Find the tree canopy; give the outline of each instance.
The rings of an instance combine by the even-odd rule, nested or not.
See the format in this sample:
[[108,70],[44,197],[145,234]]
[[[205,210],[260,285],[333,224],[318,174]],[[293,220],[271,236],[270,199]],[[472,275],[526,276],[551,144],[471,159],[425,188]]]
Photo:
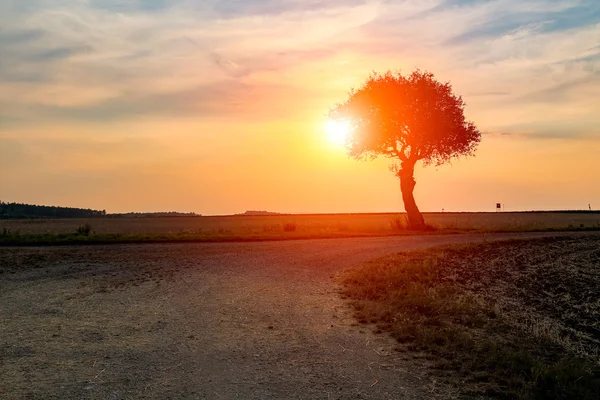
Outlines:
[[438,82],[432,73],[417,70],[407,77],[389,71],[383,75],[372,73],[364,85],[357,89],[352,89],[346,102],[336,105],[330,112],[330,118],[347,120],[351,122],[353,130],[348,143],[350,155],[356,158],[374,158],[380,155],[399,158],[403,162],[414,163],[421,159],[425,165],[430,164],[440,165],[449,161],[452,157],[472,155],[481,139],[481,134],[472,122],[466,120],[464,114],[465,103],[461,97],[453,94],[451,84]]

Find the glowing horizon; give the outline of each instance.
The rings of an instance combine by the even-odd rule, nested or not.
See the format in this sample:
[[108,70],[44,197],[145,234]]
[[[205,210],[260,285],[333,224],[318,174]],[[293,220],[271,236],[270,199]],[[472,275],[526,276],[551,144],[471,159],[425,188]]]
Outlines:
[[466,115],[485,133],[475,158],[459,160],[448,166],[416,168],[416,201],[422,211],[493,211],[496,202],[505,203],[508,210],[600,208],[600,188],[595,184],[600,168],[595,155],[600,149],[600,114],[596,113],[600,90],[600,3],[593,0],[526,1],[508,0],[482,1],[434,0],[397,2],[341,0],[317,2],[254,0],[230,6],[217,1],[199,4],[185,0],[151,0],[135,2],[95,0],[66,5],[59,1],[26,0],[0,5],[0,54],[0,169],[0,200],[30,203],[104,209],[110,212],[147,211],[192,211],[202,214],[235,214],[251,209],[298,213],[403,211],[397,179],[387,171],[388,161],[358,162],[347,158],[342,145],[344,128],[328,126],[327,110],[347,97],[348,90],[362,84],[371,71],[425,69],[447,82],[467,101]]

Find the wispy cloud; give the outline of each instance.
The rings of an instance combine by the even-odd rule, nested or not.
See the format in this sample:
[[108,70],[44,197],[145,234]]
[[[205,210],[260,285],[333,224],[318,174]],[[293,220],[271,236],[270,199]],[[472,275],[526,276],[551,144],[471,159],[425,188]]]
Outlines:
[[337,99],[352,85],[359,84],[370,70],[420,67],[431,70],[442,79],[452,81],[457,91],[467,98],[470,116],[491,129],[502,130],[512,124],[542,124],[549,120],[566,126],[571,120],[564,115],[575,115],[592,127],[600,124],[592,105],[600,95],[600,38],[599,33],[600,4],[595,0],[409,0],[398,2],[347,0],[324,1],[262,0],[192,2],[185,0],[95,0],[89,1],[27,0],[0,4],[0,116],[3,126],[31,125],[47,119],[96,123],[107,120],[135,118],[141,115],[171,116],[263,118],[305,113],[322,99]]
[[[275,85],[252,85],[233,80],[225,80],[212,84],[207,84],[183,90],[158,93],[130,93],[126,95],[119,94],[109,97],[110,93],[100,91],[96,92],[85,92],[83,96],[78,96],[76,88],[59,87],[43,95],[39,91],[32,95],[36,102],[24,108],[19,108],[17,113],[9,106],[0,111],[0,119],[7,117],[4,127],[12,127],[30,123],[42,123],[66,121],[106,123],[131,118],[163,118],[192,117],[199,119],[255,122],[278,118],[290,117],[290,111],[296,109],[310,97],[310,92],[298,88]],[[62,94],[65,100],[55,99],[56,94]]]

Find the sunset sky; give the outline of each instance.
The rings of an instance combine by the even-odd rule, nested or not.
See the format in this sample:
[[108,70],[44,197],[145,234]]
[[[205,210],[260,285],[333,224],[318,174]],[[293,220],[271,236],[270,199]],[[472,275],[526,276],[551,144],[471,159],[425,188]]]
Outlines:
[[493,211],[497,201],[510,210],[600,208],[600,0],[430,0],[382,1],[340,0],[0,0],[0,200],[102,209],[112,212],[143,211],[193,211],[204,214],[231,214],[253,209],[287,212],[362,212],[403,211],[398,180],[388,170],[389,159],[361,162],[347,158],[343,148],[324,134],[329,107],[346,99],[350,87],[361,85],[371,72],[390,69],[410,73],[415,67],[433,72],[438,80],[449,81],[467,103],[466,114],[484,134],[475,158],[460,159],[445,167],[416,167],[416,200],[422,211]]

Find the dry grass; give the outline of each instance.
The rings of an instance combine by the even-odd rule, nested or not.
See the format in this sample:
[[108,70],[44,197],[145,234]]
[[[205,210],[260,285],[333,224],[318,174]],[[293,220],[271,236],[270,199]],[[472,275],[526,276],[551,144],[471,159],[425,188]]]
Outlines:
[[[78,227],[90,224],[97,235],[174,235],[204,237],[220,236],[250,238],[275,237],[290,233],[303,237],[315,237],[363,235],[393,235],[405,230],[405,214],[324,214],[319,215],[243,216],[132,218],[58,219],[0,220],[0,233],[4,231],[23,234],[73,234]],[[463,230],[492,231],[522,231],[556,229],[600,228],[600,213],[589,212],[581,213],[552,213],[424,213],[427,224],[436,229],[444,231]],[[286,226],[295,226],[295,229],[286,231]]]
[[500,398],[596,399],[600,398],[600,283],[600,235],[575,239],[547,239],[531,241],[495,243],[473,247],[449,248],[399,254],[352,270],[343,275],[344,295],[352,299],[359,322],[376,324],[376,330],[389,332],[408,349],[428,353],[436,373],[470,394],[484,394]]

